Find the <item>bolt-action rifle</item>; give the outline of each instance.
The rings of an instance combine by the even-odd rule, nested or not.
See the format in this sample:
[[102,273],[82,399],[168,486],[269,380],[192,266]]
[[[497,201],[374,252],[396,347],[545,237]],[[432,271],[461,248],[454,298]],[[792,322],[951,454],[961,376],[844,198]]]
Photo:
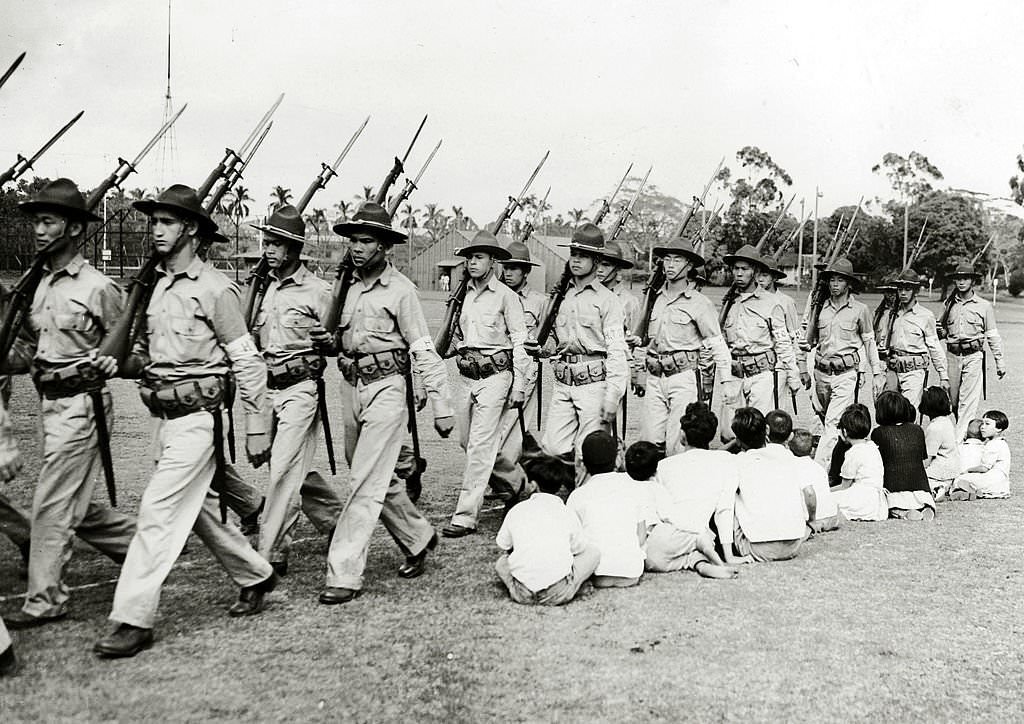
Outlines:
[[627,179],[632,168],[633,164],[631,162],[624,175],[613,192],[608,198],[603,200],[600,208],[593,221],[594,225],[599,225],[610,210],[611,205]]
[[653,167],[651,165],[635,191],[629,202],[623,208],[611,232],[607,237],[607,241],[613,241],[617,239],[629,217],[632,216],[633,210],[640,196]]
[[410,144],[402,158],[395,157],[393,166],[385,178],[378,190],[374,198],[375,203],[384,207],[387,199],[387,195],[390,189],[404,170],[404,164],[412,150],[426,122],[428,116],[426,114],[422,120],[417,129]]
[[387,209],[389,216],[394,217],[402,204],[410,197],[412,192],[418,188],[418,184],[424,173],[442,144],[443,139],[440,139],[422,166],[414,179],[406,178],[405,184],[402,190],[391,199]]
[[197,196],[201,199],[206,198],[218,180],[227,178],[231,170],[240,163],[247,152],[251,144],[255,142],[261,131],[268,122],[282,101],[284,96],[282,92],[237,151],[226,147],[224,158],[211,172],[207,178],[197,190]]
[[33,167],[33,164],[77,122],[84,113],[84,109],[75,116],[56,133],[34,154],[30,158],[26,158],[19,153],[16,162],[0,176],[0,188],[7,182],[16,180]]

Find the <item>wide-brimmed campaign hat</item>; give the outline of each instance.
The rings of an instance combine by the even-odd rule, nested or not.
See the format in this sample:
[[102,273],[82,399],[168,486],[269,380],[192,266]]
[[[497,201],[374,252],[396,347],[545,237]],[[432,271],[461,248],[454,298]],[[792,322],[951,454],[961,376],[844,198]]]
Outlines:
[[896,290],[895,280],[896,276],[890,273],[883,278],[881,282],[876,285],[876,291],[891,292]]
[[375,202],[368,201],[363,203],[350,220],[341,222],[333,226],[333,231],[342,236],[350,236],[356,233],[367,233],[392,244],[401,244],[406,242],[407,234],[392,228],[390,216],[385,209]]
[[510,258],[510,252],[501,246],[494,234],[486,230],[480,230],[474,236],[470,244],[455,251],[456,256],[468,257],[475,253],[479,252],[486,253],[496,260],[501,261]]
[[595,224],[587,222],[574,229],[569,244],[564,244],[560,245],[570,249],[589,253],[603,258],[605,255],[605,238],[602,230]]
[[781,267],[780,260],[778,260],[771,256],[767,257],[764,257],[764,262],[769,273],[773,276],[776,281],[777,281],[782,279],[789,275]]
[[630,260],[625,258],[621,245],[615,241],[607,241],[605,244],[604,258],[620,269],[630,269],[635,267],[634,263]]
[[696,267],[691,268],[688,274],[688,278],[695,283],[705,286],[709,284],[707,277],[703,274],[699,268],[695,266]]
[[183,184],[174,184],[165,189],[158,197],[145,199],[133,202],[132,206],[149,217],[158,209],[166,209],[177,215],[194,220],[199,224],[201,234],[207,235],[217,231],[218,227],[203,208],[195,190]]
[[826,278],[829,276],[839,276],[845,278],[853,284],[859,287],[861,283],[861,277],[854,271],[852,263],[845,257],[839,257],[821,272]]
[[765,260],[754,246],[747,244],[740,247],[736,252],[723,256],[723,262],[728,265],[732,265],[738,261],[746,261],[756,266],[760,266],[764,268],[770,268],[769,263]]
[[954,278],[964,276],[972,277],[976,281],[980,281],[982,277],[981,273],[976,270],[973,265],[967,262],[960,262],[953,271],[949,274],[950,278]]
[[918,274],[913,268],[907,268],[889,282],[895,287],[906,287],[904,286],[921,287],[926,283],[924,278]]
[[301,244],[305,243],[305,223],[297,209],[291,205],[282,205],[274,211],[264,224],[253,223],[251,226],[273,237]]
[[534,267],[540,266],[540,263],[532,261],[529,249],[526,244],[519,241],[512,241],[506,249],[509,255],[503,262],[504,265],[520,265]]
[[682,237],[678,237],[665,244],[652,247],[652,254],[657,257],[662,257],[669,254],[677,254],[685,256],[696,266],[703,266],[707,261],[695,250],[691,241]]
[[74,220],[85,222],[94,222],[101,221],[100,217],[92,213],[86,208],[85,199],[75,183],[68,178],[59,178],[45,185],[29,200],[19,204],[19,209],[27,214],[50,210]]

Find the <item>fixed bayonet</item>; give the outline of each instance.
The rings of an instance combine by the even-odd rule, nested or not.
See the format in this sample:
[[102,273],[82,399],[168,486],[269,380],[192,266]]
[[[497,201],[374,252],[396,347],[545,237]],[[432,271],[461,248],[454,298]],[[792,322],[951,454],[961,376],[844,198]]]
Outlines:
[[623,208],[612,231],[607,238],[608,241],[613,241],[617,238],[625,223],[632,214],[633,209],[645,186],[648,178],[653,168],[653,164],[649,168],[630,200]]
[[416,143],[429,115],[425,115],[418,127],[405,153],[401,158],[395,157],[393,166],[386,177],[375,195],[374,202],[383,207],[387,199],[387,195],[390,189],[397,179],[404,171],[404,164]]
[[14,165],[0,176],[0,187],[9,181],[16,180],[33,167],[34,163],[58,140],[77,122],[84,113],[85,110],[81,111],[48,140],[37,152],[27,159],[19,154],[17,160]]
[[414,179],[407,178],[404,187],[396,196],[392,198],[388,206],[388,213],[392,218],[396,214],[401,204],[411,196],[412,191],[418,188],[419,182],[430,163],[443,143],[443,139],[441,139],[431,152],[417,174]]
[[496,220],[493,233],[496,237],[500,232],[501,228],[511,215],[519,208],[529,189],[550,155],[549,149],[544,155],[524,186],[518,197],[509,197],[509,202]]
[[197,194],[200,199],[207,197],[217,181],[227,176],[235,166],[241,162],[244,155],[248,152],[249,148],[257,139],[282,101],[284,96],[283,92],[263,116],[237,151],[226,147],[224,158],[211,172],[203,183],[197,190]]
[[594,225],[600,225],[603,219],[610,210],[611,205],[627,179],[633,167],[633,163],[631,162],[624,175],[611,195],[607,199],[603,200],[601,208],[598,212],[593,221]]
[[369,115],[352,136],[333,164],[321,163],[322,170],[310,185],[296,205],[296,209],[301,213],[311,201],[314,194],[319,190],[325,188],[330,179],[337,175],[337,170],[370,120]]
[[22,52],[3,75],[0,79],[0,87],[1,89],[6,82],[23,61],[27,53]]

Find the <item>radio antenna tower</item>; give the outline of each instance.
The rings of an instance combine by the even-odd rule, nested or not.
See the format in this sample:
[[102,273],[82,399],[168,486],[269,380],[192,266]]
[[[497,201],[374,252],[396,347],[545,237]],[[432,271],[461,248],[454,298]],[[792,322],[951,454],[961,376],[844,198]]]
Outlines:
[[[166,187],[168,178],[175,174],[175,154],[176,150],[175,137],[175,129],[173,125],[161,139],[159,151],[159,180],[161,188]],[[173,117],[174,110],[171,92],[171,0],[168,1],[167,59],[166,86],[163,119],[164,125]]]

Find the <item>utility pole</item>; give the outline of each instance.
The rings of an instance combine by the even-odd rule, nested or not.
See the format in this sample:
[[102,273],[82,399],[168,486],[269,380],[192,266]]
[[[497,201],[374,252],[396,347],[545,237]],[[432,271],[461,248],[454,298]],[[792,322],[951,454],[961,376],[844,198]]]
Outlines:
[[[800,229],[800,237],[798,241],[796,284],[798,290],[802,287],[802,265],[804,233],[803,225]],[[801,219],[805,221],[806,218],[804,213],[805,199],[801,198]]]
[[815,289],[817,284],[818,274],[817,264],[818,260],[818,200],[823,196],[816,185],[815,192],[815,202],[812,249],[812,269],[811,290]]
[[908,259],[909,227],[909,202],[905,198],[904,211],[904,230],[903,243],[902,264],[902,268],[906,268]]

